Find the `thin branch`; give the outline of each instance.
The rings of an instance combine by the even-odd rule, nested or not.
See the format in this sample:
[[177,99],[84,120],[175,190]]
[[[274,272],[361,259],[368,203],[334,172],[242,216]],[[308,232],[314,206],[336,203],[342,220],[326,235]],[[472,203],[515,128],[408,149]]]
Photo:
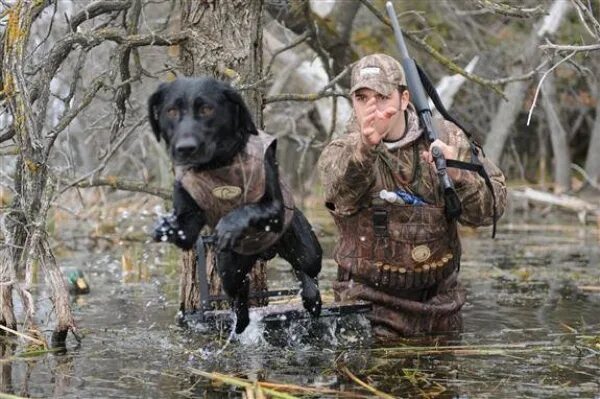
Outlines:
[[279,49],[274,52],[268,65],[265,71],[264,75],[267,76],[269,75],[274,62],[277,56],[282,53],[292,48],[297,46],[305,41],[309,36],[309,32],[305,32],[289,44]]
[[[473,74],[468,72],[440,53],[423,40],[417,37],[410,32],[403,30],[403,34],[410,40],[428,53],[443,66],[452,72],[457,73],[464,76],[468,79],[480,85],[491,89],[505,99],[507,99],[500,87],[492,81]],[[384,15],[367,0],[360,0],[376,17],[386,25],[391,28],[391,24],[388,17]]]
[[11,125],[6,133],[0,135],[0,143],[7,141],[11,139],[15,136],[16,132],[17,131],[13,128],[15,127]]
[[61,194],[68,189],[73,186],[77,185],[81,182],[101,172],[106,166],[108,161],[116,151],[129,136],[140,126],[147,121],[147,116],[143,116],[124,134],[120,137],[118,141],[110,148],[108,152],[102,159],[101,163],[96,168],[82,176],[70,183],[66,187],[61,190]]
[[94,2],[71,18],[70,25],[72,31],[76,31],[79,25],[87,20],[92,19],[100,15],[112,12],[127,10],[131,5],[131,0],[117,1],[102,0]]
[[172,197],[172,191],[163,188],[150,186],[146,182],[121,179],[115,176],[102,178],[100,177],[82,181],[75,184],[76,185],[70,184],[69,187],[71,188],[75,187],[84,188],[107,186],[120,190],[134,192],[138,192],[145,193],[157,196],[166,200],[170,200]]
[[341,72],[318,92],[316,93],[302,94],[290,93],[286,93],[270,96],[265,98],[264,103],[266,104],[274,102],[287,101],[315,101],[321,98],[328,97],[342,97],[349,98],[347,94],[333,91],[334,92],[328,91],[351,70],[351,65],[344,68]]
[[[585,6],[581,0],[572,0],[573,3],[575,3],[579,16],[585,26],[594,38],[600,39],[600,22],[593,14],[591,10],[591,3],[589,8]],[[586,16],[592,24],[596,32],[594,34],[591,30],[588,26],[585,20]],[[585,16],[581,14],[585,14]]]
[[315,101],[321,98],[332,97],[332,96],[349,98],[347,94],[343,93],[335,92],[326,92],[322,93],[313,93],[305,94],[287,93],[270,96],[265,98],[264,103],[266,104],[275,102],[288,101],[301,101],[299,102]]
[[565,62],[577,53],[578,52],[574,51],[573,52],[564,58],[545,72],[540,81],[536,89],[535,95],[533,101],[533,102],[529,111],[527,123],[526,125],[529,126],[533,110],[535,107],[540,90],[543,82],[547,75],[555,69],[560,65]]
[[540,49],[551,49],[559,51],[571,51],[578,52],[589,51],[593,51],[600,50],[600,43],[596,44],[588,45],[559,45],[551,43],[539,46]]
[[103,81],[105,74],[96,77],[92,83],[91,88],[86,91],[83,96],[77,107],[66,114],[61,119],[54,127],[46,137],[49,138],[49,142],[46,148],[45,158],[48,158],[54,143],[59,134],[66,128],[67,128],[80,112],[90,104],[95,97],[97,92],[103,87]]
[[543,7],[539,6],[532,8],[523,8],[513,7],[507,4],[502,4],[489,0],[477,0],[477,2],[481,8],[485,9],[497,14],[510,17],[523,18],[530,18],[534,16],[540,15],[544,13]]

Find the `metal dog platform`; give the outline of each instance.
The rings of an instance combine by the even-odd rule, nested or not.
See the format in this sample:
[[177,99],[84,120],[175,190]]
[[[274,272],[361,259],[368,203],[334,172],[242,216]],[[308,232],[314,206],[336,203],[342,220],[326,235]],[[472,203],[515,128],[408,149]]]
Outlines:
[[[196,244],[197,267],[196,274],[200,297],[199,308],[193,311],[187,311],[178,316],[180,324],[194,326],[201,324],[208,326],[215,325],[220,322],[231,321],[233,312],[229,309],[215,309],[219,304],[229,299],[224,295],[209,295],[209,285],[206,267],[206,258],[205,245],[213,245],[215,239],[211,236],[199,238]],[[313,318],[303,307],[301,300],[294,303],[276,303],[261,307],[250,307],[250,313],[265,323],[270,324],[296,320],[300,320]],[[360,301],[344,302],[323,303],[319,319],[331,317],[341,317],[369,312],[372,308],[370,302]],[[251,293],[248,299],[265,298],[275,298],[279,299],[298,296],[300,289],[282,289]]]

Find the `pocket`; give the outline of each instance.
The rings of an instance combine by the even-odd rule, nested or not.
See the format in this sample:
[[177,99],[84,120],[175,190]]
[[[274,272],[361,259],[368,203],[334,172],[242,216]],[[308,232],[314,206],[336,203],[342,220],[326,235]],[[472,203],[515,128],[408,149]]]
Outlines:
[[443,207],[429,205],[421,206],[405,206],[392,206],[390,210],[389,227],[390,247],[387,252],[389,254],[386,260],[409,270],[414,270],[433,261],[438,261],[452,252],[452,235],[449,231],[449,226],[445,216]]

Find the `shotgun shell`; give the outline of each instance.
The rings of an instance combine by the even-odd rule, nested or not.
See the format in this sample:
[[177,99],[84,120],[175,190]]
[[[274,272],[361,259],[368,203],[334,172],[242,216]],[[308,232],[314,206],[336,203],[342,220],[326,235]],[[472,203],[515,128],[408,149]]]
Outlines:
[[402,267],[401,266],[398,270],[397,288],[402,289],[406,288],[406,269]]

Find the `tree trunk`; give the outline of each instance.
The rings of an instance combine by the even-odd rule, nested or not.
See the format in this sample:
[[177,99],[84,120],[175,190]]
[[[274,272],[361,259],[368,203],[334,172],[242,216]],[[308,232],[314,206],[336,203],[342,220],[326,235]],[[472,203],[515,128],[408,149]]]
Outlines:
[[[192,39],[182,45],[181,55],[184,74],[188,76],[206,75],[230,81],[235,88],[242,89],[241,93],[258,127],[262,127],[263,96],[258,83],[262,77],[262,22],[263,0],[237,0],[214,2],[202,2],[194,0],[182,0],[181,28],[193,30]],[[196,256],[194,250],[184,252],[182,256],[180,282],[180,310],[189,311],[198,308],[199,289],[196,280]],[[207,250],[206,263],[210,294],[217,295],[221,292],[221,284],[214,267],[214,257],[211,250]],[[266,269],[263,262],[257,262],[251,274],[251,291],[267,291]]]
[[[517,81],[506,84],[505,95],[508,100],[501,99],[499,105],[498,110],[491,123],[490,129],[485,141],[484,149],[487,158],[495,164],[499,164],[507,139],[520,112],[528,85],[527,81]],[[516,76],[520,75],[524,73],[524,63],[530,66],[534,66],[539,63],[540,57],[540,53],[538,47],[543,37],[548,34],[552,34],[556,32],[570,8],[570,2],[563,0],[555,0],[548,14],[538,25],[540,29],[534,29],[523,48],[523,59],[511,70],[511,75]]]
[[555,184],[554,191],[559,194],[571,189],[570,181],[571,175],[570,171],[571,159],[569,152],[567,133],[561,124],[557,110],[555,106],[556,102],[556,93],[554,81],[554,77],[550,74],[548,74],[541,89],[542,93],[542,105],[547,117],[554,157],[554,180]]
[[[50,249],[41,250],[46,240],[45,231],[47,212],[52,201],[53,189],[47,185],[50,173],[47,156],[51,142],[45,141],[43,128],[46,115],[49,92],[43,92],[33,107],[29,94],[30,90],[24,69],[27,50],[31,32],[31,26],[37,15],[49,4],[45,1],[24,3],[18,2],[10,9],[4,44],[2,62],[4,89],[16,134],[15,139],[20,150],[15,183],[16,196],[10,213],[17,216],[10,223],[7,240],[16,250],[12,251],[12,269],[7,268],[10,273],[23,268],[28,276],[34,261],[39,258],[50,278],[53,292],[53,298],[57,316],[57,322],[53,336],[65,338],[68,331],[74,325],[68,300],[68,292]],[[27,285],[19,289],[27,318],[33,307]],[[0,280],[5,280],[4,267]],[[3,302],[7,307],[9,302]]]
[[[596,95],[595,119],[591,133],[590,142],[586,156],[585,169],[587,175],[592,185],[599,186],[600,184],[600,99],[598,95]],[[600,89],[595,91],[600,94]]]
[[235,87],[246,86],[254,86],[250,89],[242,91],[242,95],[254,117],[257,126],[262,127],[262,115],[263,105],[262,94],[257,85],[262,76],[262,20],[263,0],[233,0],[213,2],[207,2],[192,0],[182,0],[182,28],[193,30],[192,39],[182,45],[182,58],[184,74],[188,76],[206,75],[229,80]]

